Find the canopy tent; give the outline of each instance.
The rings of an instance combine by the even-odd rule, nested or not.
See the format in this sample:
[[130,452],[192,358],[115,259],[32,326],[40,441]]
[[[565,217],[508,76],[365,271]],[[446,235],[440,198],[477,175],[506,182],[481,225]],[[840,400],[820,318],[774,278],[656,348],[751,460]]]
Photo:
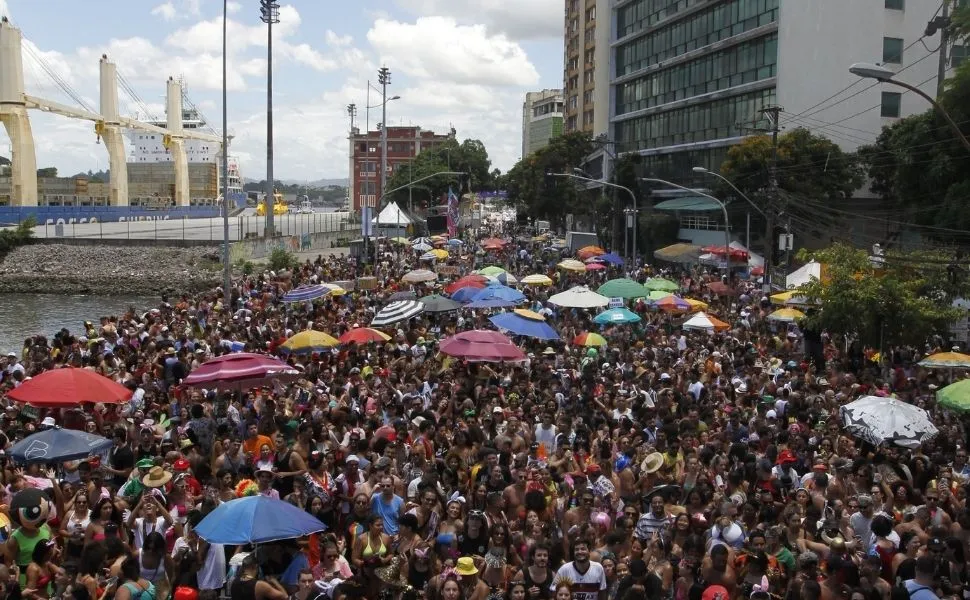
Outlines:
[[[378,236],[397,237],[405,237],[409,235],[409,231],[413,231],[420,224],[419,220],[413,217],[399,207],[397,203],[392,201],[386,205],[376,217],[371,220]],[[430,250],[431,246],[421,251],[425,251]]]
[[786,289],[796,289],[811,282],[812,279],[817,279],[824,282],[827,277],[826,271],[826,267],[820,263],[813,261],[804,265],[786,277]]

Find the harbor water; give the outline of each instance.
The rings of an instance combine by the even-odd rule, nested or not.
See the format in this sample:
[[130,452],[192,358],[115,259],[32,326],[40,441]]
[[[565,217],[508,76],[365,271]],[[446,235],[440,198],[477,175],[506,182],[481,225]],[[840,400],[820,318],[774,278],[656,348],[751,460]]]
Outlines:
[[159,305],[160,297],[89,295],[13,294],[2,294],[0,298],[0,350],[4,354],[11,351],[20,352],[27,337],[43,334],[49,338],[62,328],[66,328],[74,334],[79,336],[83,331],[84,320],[97,321],[101,316],[122,315],[132,306],[140,313]]

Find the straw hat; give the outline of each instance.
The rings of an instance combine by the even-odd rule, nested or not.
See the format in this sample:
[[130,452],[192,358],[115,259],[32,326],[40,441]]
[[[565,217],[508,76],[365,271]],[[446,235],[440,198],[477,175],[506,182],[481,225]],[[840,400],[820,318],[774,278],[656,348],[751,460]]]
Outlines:
[[458,575],[465,576],[476,575],[479,571],[471,557],[462,557],[458,559],[455,570]]
[[641,464],[641,469],[643,473],[653,473],[661,469],[664,464],[664,456],[659,452],[653,452],[647,456]]
[[142,482],[146,487],[153,488],[160,488],[167,484],[172,479],[172,473],[159,466],[155,466],[150,469],[149,473],[142,478]]

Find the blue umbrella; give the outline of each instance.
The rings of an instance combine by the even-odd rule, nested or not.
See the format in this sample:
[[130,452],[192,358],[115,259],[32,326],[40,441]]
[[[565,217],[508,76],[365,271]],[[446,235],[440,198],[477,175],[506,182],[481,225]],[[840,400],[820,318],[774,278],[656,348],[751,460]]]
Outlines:
[[624,260],[613,252],[604,254],[597,257],[598,261],[621,266],[624,264]]
[[106,453],[114,445],[112,440],[99,436],[80,431],[56,427],[32,434],[16,444],[8,451],[14,462],[23,464],[32,463],[56,463],[84,459],[94,455]]
[[514,335],[519,335],[542,340],[559,340],[560,336],[550,325],[543,320],[531,319],[512,312],[505,312],[490,317],[490,321],[497,327]]
[[520,303],[494,298],[493,299],[479,300],[474,300],[463,305],[463,308],[479,309],[498,308],[507,308],[516,306]]
[[446,242],[447,245],[455,247],[465,245],[463,244],[465,243],[458,239],[454,238],[450,239]]
[[478,288],[470,286],[458,289],[450,297],[457,302],[466,303],[472,300],[476,294],[484,288]]
[[198,535],[210,543],[233,545],[260,543],[297,538],[326,530],[326,525],[305,511],[289,503],[260,495],[230,500],[221,504],[200,522],[195,529]]
[[282,297],[282,302],[292,303],[308,301],[325,296],[331,292],[331,289],[323,285],[313,285],[311,286],[302,286],[288,292]]
[[601,325],[616,324],[634,323],[642,321],[641,317],[629,310],[623,307],[618,307],[602,312],[594,318],[594,322]]
[[490,284],[472,297],[472,301],[500,300],[517,304],[525,301],[526,297],[523,293],[515,289],[499,284]]

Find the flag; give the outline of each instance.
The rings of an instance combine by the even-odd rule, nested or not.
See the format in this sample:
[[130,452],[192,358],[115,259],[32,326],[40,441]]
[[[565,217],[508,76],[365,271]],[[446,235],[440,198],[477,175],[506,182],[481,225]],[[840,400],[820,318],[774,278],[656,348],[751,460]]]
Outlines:
[[450,187],[448,192],[447,215],[447,224],[449,236],[453,238],[457,235],[457,228],[459,220],[459,198]]

